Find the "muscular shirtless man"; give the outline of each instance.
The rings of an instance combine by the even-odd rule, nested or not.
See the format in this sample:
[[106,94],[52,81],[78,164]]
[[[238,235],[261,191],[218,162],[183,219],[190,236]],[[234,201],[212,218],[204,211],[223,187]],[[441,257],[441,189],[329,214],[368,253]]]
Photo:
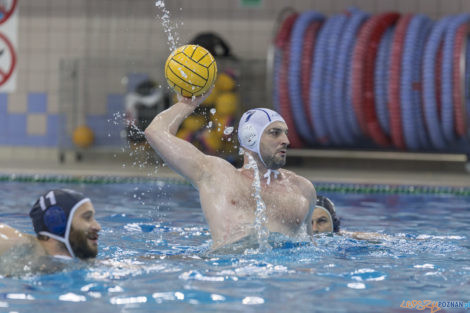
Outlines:
[[257,205],[253,184],[255,172],[253,165],[258,168],[260,181],[260,195],[266,207],[267,229],[271,232],[277,232],[290,236],[298,235],[304,224],[308,233],[311,234],[311,216],[316,197],[316,191],[309,180],[281,167],[285,165],[288,145],[287,126],[282,117],[274,111],[262,108],[249,110],[241,117],[238,129],[239,142],[244,149],[244,166],[238,169],[220,157],[206,155],[190,143],[174,136],[180,125],[210,93],[192,99],[180,97],[175,105],[157,115],[145,131],[146,138],[154,149],[171,168],[189,180],[199,192],[201,205],[212,235],[214,249],[236,241],[252,233]]

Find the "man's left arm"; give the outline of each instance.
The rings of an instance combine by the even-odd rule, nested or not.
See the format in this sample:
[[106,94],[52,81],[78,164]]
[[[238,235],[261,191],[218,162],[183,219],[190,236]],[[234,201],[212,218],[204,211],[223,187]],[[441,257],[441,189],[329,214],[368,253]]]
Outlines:
[[1,255],[10,249],[14,246],[20,243],[26,239],[26,235],[23,235],[22,233],[15,229],[5,224],[0,223],[0,255]]
[[313,234],[312,223],[312,217],[313,211],[315,207],[317,198],[316,191],[311,181],[305,179],[305,183],[304,181],[305,187],[305,193],[308,200],[309,198],[309,210],[305,218],[304,222],[306,223],[307,228],[307,232],[310,236],[311,235]]

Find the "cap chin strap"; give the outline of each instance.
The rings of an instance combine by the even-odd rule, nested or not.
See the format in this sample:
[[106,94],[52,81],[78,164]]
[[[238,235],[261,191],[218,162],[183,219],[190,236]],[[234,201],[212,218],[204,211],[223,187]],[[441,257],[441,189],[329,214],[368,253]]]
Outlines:
[[91,202],[90,198],[85,198],[75,204],[71,210],[67,221],[65,236],[63,237],[44,231],[39,232],[40,235],[45,235],[50,237],[58,241],[63,243],[66,247],[71,257],[71,258],[75,258],[75,255],[72,248],[70,244],[69,238],[71,229],[72,220],[76,210],[83,204],[87,202]]
[[334,228],[333,223],[333,219],[329,211],[323,207],[321,206],[317,206],[314,208],[318,208],[324,210],[328,215],[330,219],[331,223],[331,228],[330,232],[333,232]]
[[263,177],[266,178],[267,178],[267,185],[269,185],[271,181],[271,174],[273,174],[275,180],[279,176],[280,172],[277,170],[268,169],[266,173],[265,173]]

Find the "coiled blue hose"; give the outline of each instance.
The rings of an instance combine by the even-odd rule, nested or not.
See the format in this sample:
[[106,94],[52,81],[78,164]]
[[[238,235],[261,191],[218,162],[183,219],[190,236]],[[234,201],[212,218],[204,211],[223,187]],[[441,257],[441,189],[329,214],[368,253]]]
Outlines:
[[289,81],[288,86],[291,103],[291,108],[296,128],[303,140],[311,144],[315,143],[313,132],[305,115],[303,102],[301,94],[302,93],[300,80],[302,57],[304,38],[304,34],[310,23],[317,21],[324,21],[324,15],[314,11],[309,11],[300,15],[295,22],[291,35],[291,44],[289,70]]

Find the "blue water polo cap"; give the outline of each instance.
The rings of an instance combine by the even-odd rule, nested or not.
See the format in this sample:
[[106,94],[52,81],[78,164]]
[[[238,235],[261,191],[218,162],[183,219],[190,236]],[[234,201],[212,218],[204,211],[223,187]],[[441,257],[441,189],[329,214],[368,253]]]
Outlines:
[[44,194],[40,196],[31,209],[29,214],[32,219],[34,229],[37,234],[48,236],[64,243],[72,257],[75,257],[69,242],[69,237],[72,220],[75,212],[80,206],[86,202],[90,202],[90,199],[86,197],[82,194],[73,190],[67,189],[55,189],[48,191]]

